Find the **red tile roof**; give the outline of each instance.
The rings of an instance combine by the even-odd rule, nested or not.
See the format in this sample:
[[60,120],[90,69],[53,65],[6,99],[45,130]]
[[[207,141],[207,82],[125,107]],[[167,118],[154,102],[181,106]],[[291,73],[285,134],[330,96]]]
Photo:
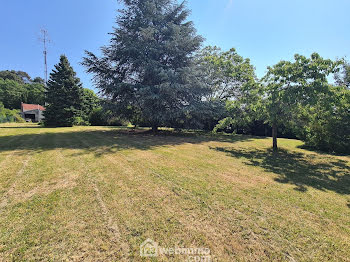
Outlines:
[[38,109],[42,111],[45,111],[45,107],[41,106],[42,105],[28,104],[22,103],[22,107],[21,108],[22,112],[33,110],[37,110]]

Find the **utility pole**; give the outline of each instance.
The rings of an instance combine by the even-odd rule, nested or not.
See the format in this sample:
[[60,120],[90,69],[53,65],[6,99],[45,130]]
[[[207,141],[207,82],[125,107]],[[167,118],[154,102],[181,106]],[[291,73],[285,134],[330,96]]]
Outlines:
[[48,80],[48,76],[47,61],[47,45],[50,41],[48,37],[48,33],[46,29],[42,29],[41,32],[41,36],[39,40],[43,43],[44,49],[43,53],[44,55],[45,74],[45,84],[47,85]]

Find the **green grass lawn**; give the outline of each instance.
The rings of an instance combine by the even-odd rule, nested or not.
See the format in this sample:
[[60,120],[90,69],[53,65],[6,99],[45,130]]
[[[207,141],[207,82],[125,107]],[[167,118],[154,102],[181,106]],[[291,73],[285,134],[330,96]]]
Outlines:
[[[48,129],[29,124],[17,125],[0,125],[0,261],[29,261],[33,260],[56,261],[125,261],[144,260],[140,256],[140,244],[148,238],[154,240],[162,247],[200,247],[209,248],[213,260],[226,261],[350,261],[350,157],[322,154],[301,149],[302,142],[295,140],[279,139],[280,153],[274,154],[270,151],[271,139],[232,135],[222,136],[166,133],[154,136],[141,130],[135,132],[130,129],[94,127],[83,127]],[[189,257],[174,255],[150,258],[154,261],[180,261]]]

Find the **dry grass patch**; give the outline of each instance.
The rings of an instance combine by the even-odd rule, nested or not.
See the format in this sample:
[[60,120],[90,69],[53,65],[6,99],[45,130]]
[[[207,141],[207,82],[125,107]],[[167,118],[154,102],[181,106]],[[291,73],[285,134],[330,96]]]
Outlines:
[[[138,131],[117,128],[83,127],[48,129],[33,126],[21,125],[19,129],[9,125],[0,127],[0,204],[0,223],[7,226],[0,228],[0,260],[10,260],[141,261],[139,246],[146,238],[151,238],[163,247],[209,247],[212,255],[220,261],[318,261],[335,260],[349,261],[350,239],[350,157],[315,153],[299,148],[301,141],[280,139],[282,149],[277,155],[269,151],[270,139],[241,136],[213,136],[166,132],[157,136]],[[153,260],[183,261],[184,256],[163,256]]]

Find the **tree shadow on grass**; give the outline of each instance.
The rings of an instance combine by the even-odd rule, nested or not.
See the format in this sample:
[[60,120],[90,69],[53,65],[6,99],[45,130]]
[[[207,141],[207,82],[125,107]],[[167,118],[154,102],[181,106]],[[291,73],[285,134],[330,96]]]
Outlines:
[[298,148],[314,152],[318,154],[325,155],[342,156],[347,156],[350,154],[344,153],[328,151],[323,150],[325,151],[323,151],[314,147],[306,145],[307,144],[302,144],[304,145],[300,145],[296,147]]
[[274,180],[281,183],[287,183],[295,185],[295,190],[302,192],[307,191],[307,187],[312,187],[321,190],[328,190],[336,192],[340,194],[350,194],[350,166],[346,161],[329,157],[313,155],[307,155],[302,153],[294,152],[282,149],[275,153],[270,150],[243,149],[241,148],[224,148],[218,147],[213,149],[224,152],[233,157],[238,158],[243,158],[246,165],[262,167],[265,171],[274,173],[279,176]]
[[220,136],[207,134],[207,135],[188,132],[178,132],[164,131],[156,135],[151,134],[148,129],[142,129],[138,130],[114,128],[110,128],[106,130],[89,130],[69,131],[69,129],[57,129],[57,131],[52,132],[53,129],[42,128],[40,133],[10,135],[4,136],[0,136],[0,152],[17,150],[16,154],[28,154],[26,151],[39,152],[58,149],[81,149],[72,156],[87,154],[92,152],[97,156],[101,156],[105,154],[111,154],[123,150],[133,149],[142,150],[149,150],[153,148],[165,146],[172,146],[189,143],[192,144],[199,144],[204,142],[215,141],[234,143],[234,142],[250,140],[253,138],[249,136],[233,135]]

